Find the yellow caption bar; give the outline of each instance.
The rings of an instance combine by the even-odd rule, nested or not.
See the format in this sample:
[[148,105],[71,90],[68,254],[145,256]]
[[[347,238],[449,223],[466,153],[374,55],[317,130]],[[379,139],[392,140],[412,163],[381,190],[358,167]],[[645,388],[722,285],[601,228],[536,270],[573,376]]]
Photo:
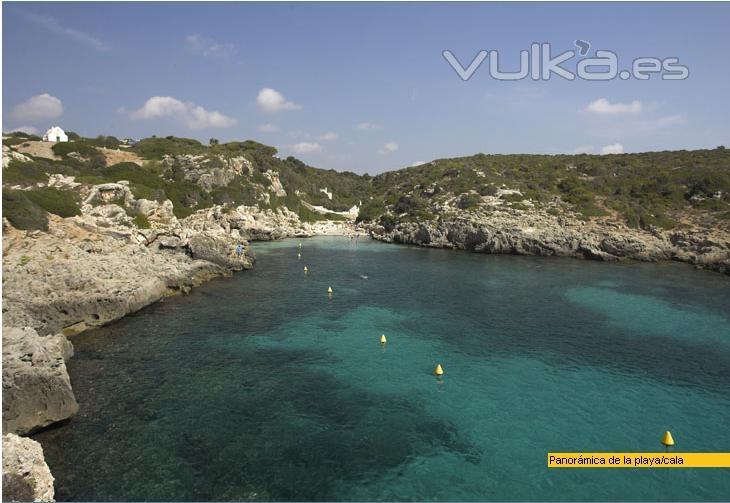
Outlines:
[[547,468],[730,468],[730,453],[693,453],[671,452],[657,452],[653,453],[547,453]]

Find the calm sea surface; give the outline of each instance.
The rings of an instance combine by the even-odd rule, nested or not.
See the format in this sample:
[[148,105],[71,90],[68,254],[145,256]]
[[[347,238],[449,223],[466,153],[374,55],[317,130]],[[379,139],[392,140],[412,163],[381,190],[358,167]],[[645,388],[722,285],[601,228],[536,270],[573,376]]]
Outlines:
[[[667,500],[730,500],[730,469],[661,470],[547,470],[546,452],[657,452],[663,431],[672,430],[678,451],[730,451],[730,278],[679,264],[610,264],[575,260],[483,255],[414,248],[340,238],[302,239],[302,260],[297,260],[297,240],[258,244],[256,269],[207,283],[188,296],[168,299],[110,326],[74,337],[76,355],[67,365],[81,410],[71,421],[37,435],[56,480],[57,498],[64,500]],[[439,362],[446,372],[442,381],[431,375]],[[382,333],[389,339],[383,348],[378,342]]]

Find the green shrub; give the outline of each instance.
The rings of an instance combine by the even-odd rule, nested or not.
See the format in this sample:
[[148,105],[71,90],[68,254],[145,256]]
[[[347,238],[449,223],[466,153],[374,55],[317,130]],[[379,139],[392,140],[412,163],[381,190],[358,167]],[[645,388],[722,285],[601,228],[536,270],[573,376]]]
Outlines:
[[496,196],[499,190],[498,188],[493,185],[482,185],[478,190],[479,194],[483,196]]
[[40,141],[41,137],[38,136],[33,134],[26,133],[22,131],[15,131],[13,132],[8,134],[7,136],[14,138],[19,138],[23,140],[24,141]]
[[[82,141],[88,145],[92,145],[98,147],[102,147],[110,149],[118,149],[120,144],[121,143],[119,139],[113,136],[108,136],[100,135],[95,138],[83,138]],[[68,139],[71,139],[70,135]]]
[[472,208],[476,206],[481,202],[481,198],[478,194],[462,194],[459,198],[457,202],[457,207],[461,209],[465,209]]
[[27,138],[14,136],[10,136],[2,139],[2,144],[9,147],[22,144],[28,141]]
[[385,214],[380,217],[379,222],[380,225],[383,226],[386,232],[391,232],[396,226],[397,222],[394,216],[389,214]]
[[161,159],[166,155],[195,154],[205,153],[207,148],[198,141],[193,139],[183,138],[169,136],[165,138],[157,138],[155,137],[142,139],[130,149],[146,159]]
[[499,198],[507,202],[519,202],[524,200],[526,198],[522,195],[518,194],[506,194],[502,196]]
[[141,214],[138,214],[134,217],[133,222],[135,226],[141,229],[148,229],[152,226],[151,225],[148,219],[145,215]]
[[94,146],[89,145],[82,141],[74,141],[72,142],[56,142],[51,148],[55,155],[65,157],[72,153],[77,153],[83,157],[90,158],[100,154]]
[[39,182],[45,183],[48,181],[48,177],[41,163],[33,162],[23,162],[12,159],[7,168],[3,169],[3,183],[14,185],[33,185]]
[[126,180],[132,183],[142,185],[151,188],[164,188],[166,184],[165,180],[157,173],[147,168],[143,167],[131,162],[124,162],[110,166],[103,170],[103,175],[107,180],[112,181]]
[[130,183],[130,189],[133,195],[137,199],[141,199],[154,200],[160,202],[164,202],[167,198],[166,194],[164,189],[156,188],[151,188],[141,184]]
[[26,197],[39,206],[49,212],[65,218],[81,214],[78,197],[74,192],[59,190],[55,188],[43,188],[40,189],[24,191]]
[[46,231],[48,228],[48,219],[46,211],[30,200],[24,191],[14,191],[2,189],[2,204],[3,216],[16,228],[23,230],[41,230]]
[[399,197],[393,208],[396,213],[400,214],[404,213],[411,214],[415,214],[422,210],[425,206],[425,202],[414,196],[404,196]]
[[369,222],[378,220],[385,211],[384,202],[382,197],[375,198],[366,200],[359,209],[359,213],[356,222]]
[[300,221],[305,222],[312,223],[323,220],[328,219],[325,216],[308,208],[301,204],[298,209],[297,213],[299,217]]
[[[92,144],[88,144],[83,139],[82,141],[66,142],[61,142],[55,143],[52,147],[54,154],[62,157],[66,160],[72,158],[83,163],[88,167],[94,169],[100,169],[106,167],[106,160],[103,154],[99,151]],[[69,157],[73,153],[77,154],[84,160],[80,160],[75,157]]]
[[577,208],[581,215],[588,218],[606,216],[607,212],[594,204],[589,202],[590,203],[585,203],[581,205]]

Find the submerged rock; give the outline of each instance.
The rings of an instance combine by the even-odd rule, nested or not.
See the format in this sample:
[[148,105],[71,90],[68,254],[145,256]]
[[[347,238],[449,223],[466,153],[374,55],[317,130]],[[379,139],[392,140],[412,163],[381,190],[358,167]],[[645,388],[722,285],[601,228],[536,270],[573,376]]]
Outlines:
[[42,337],[32,328],[3,327],[3,405],[2,424],[3,432],[9,432],[23,434],[31,432],[72,416],[78,411],[78,405],[72,390],[64,359],[74,354],[72,346],[65,336],[59,334]]
[[54,501],[54,489],[53,485],[54,479],[44,459],[42,447],[38,442],[28,438],[23,438],[11,433],[3,435],[2,444],[3,456],[3,470],[2,483],[3,501],[21,501],[50,502]]

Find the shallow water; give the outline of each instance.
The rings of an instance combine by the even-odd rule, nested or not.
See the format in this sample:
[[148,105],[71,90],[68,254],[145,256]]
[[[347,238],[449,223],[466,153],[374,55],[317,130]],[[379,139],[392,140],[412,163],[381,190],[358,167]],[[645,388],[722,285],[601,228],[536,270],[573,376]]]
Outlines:
[[[695,270],[683,264],[608,264],[575,260],[480,255],[334,238],[303,239],[302,260],[297,260],[297,240],[258,244],[256,269],[206,284],[188,296],[168,299],[108,327],[78,335],[69,369],[81,410],[71,421],[37,435],[56,480],[57,499],[88,500],[723,500],[730,498],[730,470],[547,470],[547,451],[658,451],[661,434],[668,429],[674,434],[677,451],[730,451],[730,279],[719,274]],[[439,362],[447,373],[441,381],[431,374]],[[378,343],[382,332],[389,338],[384,348]]]

